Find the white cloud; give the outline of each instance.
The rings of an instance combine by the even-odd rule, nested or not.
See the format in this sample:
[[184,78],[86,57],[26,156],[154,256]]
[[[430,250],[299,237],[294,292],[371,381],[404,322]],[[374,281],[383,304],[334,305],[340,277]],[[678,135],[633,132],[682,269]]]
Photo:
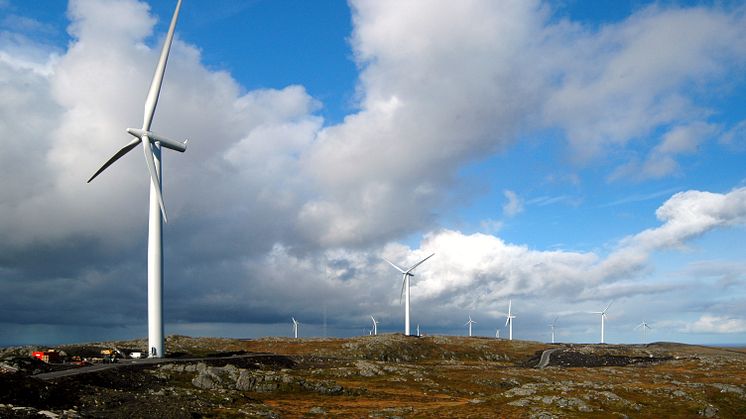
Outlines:
[[729,129],[720,137],[719,142],[731,148],[739,151],[743,151],[746,147],[746,120],[744,120],[739,122]]
[[684,125],[676,126],[664,134],[660,144],[651,150],[648,156],[643,162],[633,161],[619,167],[610,175],[610,180],[626,179],[641,180],[662,178],[677,172],[680,168],[674,157],[680,154],[694,154],[702,143],[712,138],[718,134],[719,130],[717,126],[699,121]]
[[628,275],[637,271],[645,265],[652,252],[668,249],[682,249],[688,241],[714,229],[731,226],[742,225],[746,222],[746,188],[737,188],[725,194],[697,191],[689,191],[677,193],[656,210],[656,217],[664,223],[660,227],[650,228],[621,240],[619,246],[596,268],[601,272],[606,272],[618,276]]
[[480,221],[480,227],[482,231],[492,234],[499,232],[503,228],[504,224],[502,220],[489,219]]
[[741,333],[746,332],[746,320],[739,318],[734,318],[722,316],[718,316],[709,314],[705,314],[691,324],[685,326],[684,331],[690,333],[711,333],[724,334]]
[[516,215],[522,212],[524,208],[523,204],[523,200],[513,191],[509,190],[504,190],[503,193],[507,201],[503,206],[503,212],[506,216],[511,217]]
[[[626,238],[607,256],[589,252],[543,251],[485,234],[467,234],[438,228],[436,215],[459,170],[468,163],[505,149],[533,128],[560,127],[581,158],[623,145],[659,129],[670,133],[654,143],[669,166],[655,163],[661,176],[671,172],[677,155],[695,150],[709,126],[707,112],[695,102],[696,87],[727,76],[731,63],[744,63],[743,17],[716,9],[647,9],[628,19],[595,32],[569,22],[551,23],[551,11],[539,1],[493,2],[444,2],[435,7],[400,1],[354,1],[351,45],[360,70],[358,111],[331,127],[315,114],[320,105],[301,85],[246,92],[229,74],[204,67],[198,48],[181,41],[177,33],[153,129],[172,137],[191,139],[187,153],[164,153],[165,199],[172,223],[166,227],[170,282],[171,318],[192,322],[196,316],[263,321],[288,308],[267,302],[283,301],[311,314],[321,299],[343,301],[334,310],[353,312],[389,312],[398,302],[398,276],[377,258],[381,254],[406,264],[434,251],[437,255],[417,270],[414,300],[432,302],[431,307],[504,309],[504,298],[519,295],[531,300],[551,295],[573,300],[662,291],[662,287],[637,283],[653,251],[678,246],[715,228],[744,223],[746,192],[740,188],[725,194],[691,191],[675,195],[656,212],[663,225]],[[130,279],[140,276],[148,179],[140,153],[133,152],[87,186],[84,180],[128,139],[123,128],[140,125],[144,98],[160,46],[160,34],[151,40],[154,21],[145,4],[130,0],[73,0],[70,5],[72,43],[59,56],[23,37],[6,37],[0,48],[0,124],[0,132],[7,132],[0,150],[0,266],[6,279],[3,303],[18,304],[49,292],[48,281],[77,283],[75,297],[111,308],[124,299],[144,302],[143,289]],[[417,249],[393,242],[409,233],[430,231]],[[516,215],[522,207],[520,197],[506,190],[506,215]],[[662,42],[687,37],[661,54]],[[693,115],[700,123],[690,126],[680,122]],[[35,262],[42,257],[50,263],[47,272]],[[565,197],[546,197],[535,204],[547,204]],[[18,285],[22,279],[36,284],[30,289]]]
[[586,158],[596,155],[611,145],[622,145],[649,136],[655,129],[678,124],[683,121],[706,117],[708,111],[695,103],[691,94],[707,90],[707,80],[723,79],[740,66],[732,66],[733,62],[743,63],[746,58],[746,47],[739,41],[744,35],[743,15],[739,13],[729,15],[717,9],[694,8],[674,9],[651,6],[616,24],[604,26],[594,34],[580,27],[570,25],[554,28],[558,40],[563,40],[565,45],[574,45],[571,49],[557,47],[555,55],[560,81],[550,96],[544,111],[547,121],[564,128],[579,157]]

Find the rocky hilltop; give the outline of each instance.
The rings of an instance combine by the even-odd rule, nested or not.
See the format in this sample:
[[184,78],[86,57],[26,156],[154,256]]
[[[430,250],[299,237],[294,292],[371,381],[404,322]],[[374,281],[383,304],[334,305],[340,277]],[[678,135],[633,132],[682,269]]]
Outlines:
[[[270,338],[247,340],[170,336],[165,345],[171,357],[156,362],[123,360],[116,364],[77,367],[45,364],[28,356],[35,348],[11,348],[0,351],[0,417],[37,417],[60,418],[95,417],[148,417],[171,418],[212,417],[433,417],[598,418],[621,417],[703,417],[746,418],[746,351],[666,343],[639,345],[604,345],[550,344],[469,337],[380,335],[343,339],[302,339]],[[143,350],[145,340],[61,346],[66,354],[82,356],[112,347]]]

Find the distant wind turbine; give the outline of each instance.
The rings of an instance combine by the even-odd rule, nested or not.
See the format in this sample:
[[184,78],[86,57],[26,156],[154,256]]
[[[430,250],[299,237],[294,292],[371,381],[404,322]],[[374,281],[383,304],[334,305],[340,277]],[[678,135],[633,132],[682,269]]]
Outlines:
[[640,329],[641,329],[642,335],[642,341],[645,342],[647,341],[646,334],[647,334],[647,330],[649,330],[652,328],[643,320],[639,325],[635,327],[635,330]]
[[421,336],[420,331],[420,326],[418,323],[416,326],[416,336],[419,337]]
[[181,142],[172,140],[150,131],[159,96],[182,0],[178,0],[151,84],[145,104],[142,128],[127,128],[126,131],[135,138],[122,148],[91,176],[89,183],[111,165],[140,144],[142,147],[150,180],[149,228],[148,245],[148,332],[149,358],[160,358],[164,356],[163,295],[163,249],[162,222],[168,222],[162,195],[161,146],[181,152],[186,150],[187,141]]
[[495,336],[498,340],[500,337],[500,329],[498,328],[497,327]]
[[299,325],[300,323],[293,318],[295,317],[292,317],[292,324],[293,324],[292,328],[294,336],[294,338],[296,338],[297,340],[299,333]]
[[414,277],[413,270],[428,259],[435,255],[434,253],[421,260],[407,269],[403,269],[385,258],[382,259],[384,260],[396,269],[403,274],[402,291],[401,290],[400,300],[404,297],[405,309],[405,335],[410,336],[410,277]]
[[551,343],[555,343],[555,332],[556,322],[558,318],[559,317],[555,317],[553,321],[549,326],[551,329]]
[[380,322],[375,320],[375,318],[371,315],[370,317],[372,321],[373,325],[373,335],[377,335],[377,324],[381,323]]
[[599,343],[605,343],[604,336],[605,319],[607,318],[607,311],[613,302],[612,300],[606,307],[603,311],[597,312],[592,312],[589,314],[599,314],[601,318],[601,342]]
[[476,323],[476,322],[472,320],[471,316],[469,314],[469,319],[465,326],[468,326],[468,331],[469,335],[467,336],[471,337],[472,335],[472,324]]
[[512,340],[512,335],[513,319],[517,317],[513,315],[511,311],[512,307],[512,300],[509,300],[509,309],[506,316],[506,326],[509,326],[509,340],[513,341]]

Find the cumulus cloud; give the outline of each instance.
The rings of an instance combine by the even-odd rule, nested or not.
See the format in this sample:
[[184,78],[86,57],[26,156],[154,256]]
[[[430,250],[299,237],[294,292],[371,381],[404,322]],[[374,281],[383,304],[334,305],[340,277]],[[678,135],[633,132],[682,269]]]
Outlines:
[[[227,321],[268,322],[294,309],[310,318],[319,315],[319,301],[329,301],[330,313],[390,313],[398,303],[398,276],[378,258],[383,255],[405,264],[435,251],[437,255],[416,271],[414,300],[459,309],[480,305],[496,312],[508,296],[562,295],[569,299],[593,299],[603,284],[604,295],[634,295],[638,288],[628,284],[612,286],[619,278],[640,273],[653,251],[678,246],[715,228],[744,223],[744,190],[724,194],[690,191],[675,195],[656,213],[663,224],[625,239],[609,255],[534,249],[487,234],[465,234],[439,226],[438,211],[448,209],[447,195],[463,165],[504,150],[535,129],[559,128],[580,161],[613,146],[623,146],[660,129],[653,154],[670,160],[658,174],[672,173],[678,155],[691,152],[718,129],[695,98],[710,83],[726,77],[745,58],[743,14],[703,8],[669,9],[650,7],[619,23],[591,30],[569,21],[553,21],[550,7],[536,0],[509,2],[444,2],[433,8],[400,1],[353,1],[352,53],[360,69],[357,110],[338,124],[328,126],[316,113],[322,105],[298,85],[246,92],[229,73],[211,70],[202,63],[199,48],[179,37],[178,28],[153,129],[173,138],[191,138],[185,154],[164,152],[164,192],[171,223],[166,226],[167,317],[177,322]],[[87,186],[84,180],[127,140],[126,126],[140,126],[142,107],[162,38],[152,32],[155,21],[146,4],[135,0],[72,0],[68,9],[72,41],[64,51],[55,51],[17,34],[0,34],[0,132],[6,132],[0,154],[0,222],[1,322],[44,322],[51,316],[27,309],[41,299],[70,310],[69,323],[91,323],[98,317],[118,324],[139,322],[145,313],[144,246],[148,178],[141,155],[133,152]],[[506,215],[516,215],[522,207],[519,195],[506,190]],[[415,249],[396,242],[407,234],[429,231]],[[52,297],[50,290],[60,287],[68,291]]]
[[708,314],[704,314],[698,319],[684,328],[685,331],[691,333],[709,333],[724,334],[741,333],[746,332],[746,320],[739,318],[733,318]]
[[737,188],[725,194],[699,191],[689,191],[677,193],[656,210],[656,216],[662,222],[661,226],[648,229],[623,239],[618,246],[597,269],[603,272],[612,272],[619,276],[629,275],[644,266],[652,252],[667,249],[683,249],[688,241],[716,228],[741,225],[746,221],[746,188]]

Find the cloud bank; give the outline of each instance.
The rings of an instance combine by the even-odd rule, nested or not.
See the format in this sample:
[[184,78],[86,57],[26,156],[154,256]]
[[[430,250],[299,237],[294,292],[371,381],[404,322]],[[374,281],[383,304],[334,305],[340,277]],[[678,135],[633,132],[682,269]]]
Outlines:
[[[646,7],[623,21],[593,29],[553,16],[551,7],[538,1],[492,2],[442,2],[437,8],[399,1],[352,1],[354,31],[349,39],[359,71],[357,110],[337,125],[327,125],[317,112],[323,105],[297,85],[248,92],[226,72],[211,70],[202,61],[198,47],[179,38],[178,29],[153,129],[175,138],[191,138],[186,154],[164,153],[164,191],[171,222],[166,228],[167,318],[174,322],[270,322],[296,311],[318,320],[322,300],[332,314],[353,313],[352,318],[396,310],[398,283],[378,257],[382,254],[406,264],[432,251],[438,255],[419,269],[413,292],[414,303],[462,311],[476,307],[496,314],[509,296],[533,300],[560,295],[568,302],[635,294],[651,289],[641,283],[614,286],[645,275],[651,255],[662,249],[678,248],[713,229],[743,225],[746,205],[744,188],[722,194],[691,190],[674,195],[656,213],[662,224],[622,239],[609,253],[536,250],[489,234],[464,234],[440,225],[439,213],[451,210],[448,192],[457,188],[457,172],[467,164],[508,149],[526,135],[555,129],[566,143],[573,162],[585,164],[641,142],[650,144],[646,155],[634,155],[607,174],[612,179],[661,177],[677,172],[677,156],[695,152],[702,143],[733,127],[719,127],[701,98],[725,79],[741,80],[746,57],[744,9]],[[0,157],[0,258],[0,322],[43,323],[58,309],[70,313],[61,322],[136,324],[145,314],[144,243],[148,177],[142,159],[134,152],[87,186],[85,179],[128,138],[122,125],[139,126],[142,106],[162,39],[146,4],[133,0],[71,0],[68,8],[70,44],[63,52],[42,54],[43,46],[5,31],[0,38],[0,131],[5,132]],[[523,209],[517,194],[506,190],[506,215],[515,215]],[[410,234],[425,234],[417,249],[396,242]],[[49,311],[28,308],[49,300]],[[446,314],[426,313],[446,325]]]

